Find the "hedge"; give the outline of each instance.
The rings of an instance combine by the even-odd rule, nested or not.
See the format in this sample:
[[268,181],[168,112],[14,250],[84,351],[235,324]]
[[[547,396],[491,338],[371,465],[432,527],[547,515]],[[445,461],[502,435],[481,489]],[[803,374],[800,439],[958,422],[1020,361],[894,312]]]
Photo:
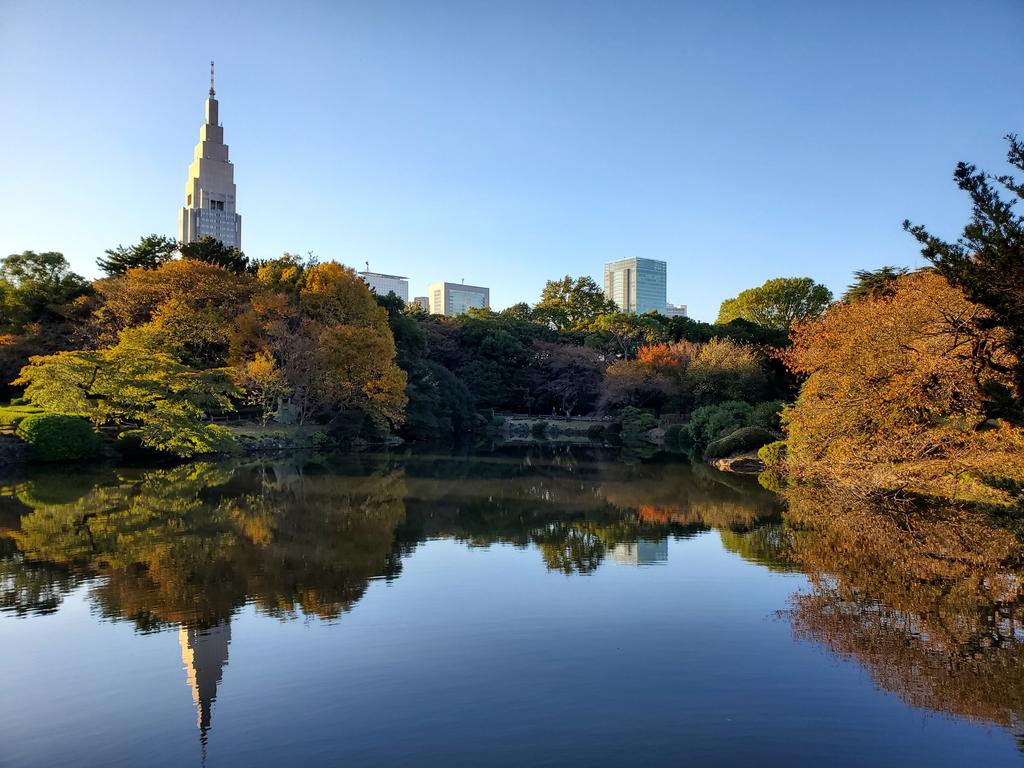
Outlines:
[[726,436],[710,443],[705,450],[704,455],[705,459],[714,459],[726,457],[734,454],[759,448],[776,440],[775,435],[767,430],[759,427],[744,427],[730,433]]
[[99,439],[97,434],[89,423],[82,418],[60,414],[46,413],[27,415],[19,424],[16,432],[17,436],[30,446],[30,453],[33,460],[46,462],[73,461],[95,457],[99,451]]

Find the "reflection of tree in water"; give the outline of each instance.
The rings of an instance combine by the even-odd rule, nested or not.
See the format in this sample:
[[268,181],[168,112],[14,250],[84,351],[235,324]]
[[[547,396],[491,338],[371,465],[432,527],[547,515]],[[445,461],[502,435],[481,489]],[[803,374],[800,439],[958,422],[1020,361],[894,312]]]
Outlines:
[[747,530],[778,514],[778,500],[749,478],[730,477],[706,467],[678,464],[624,464],[598,452],[576,448],[464,457],[454,461],[449,457],[411,454],[402,458],[407,487],[407,524],[399,531],[404,542],[443,536],[459,539],[474,547],[506,542],[521,547],[537,545],[548,568],[566,573],[589,573],[599,567],[607,553],[618,545],[690,535],[716,525]]
[[63,503],[34,503],[31,484],[18,495],[31,507],[12,536],[26,562],[53,562],[80,574],[105,576],[92,587],[92,595],[104,616],[131,618],[141,629],[177,624],[214,627],[250,598],[265,612],[284,616],[299,611],[332,619],[361,597],[370,578],[395,574],[393,532],[403,516],[401,477],[366,477],[362,483],[323,475],[310,484],[293,466],[261,464],[244,468],[196,463],[110,479],[74,501]]
[[1021,538],[981,513],[954,508],[888,509],[839,502],[807,489],[788,490],[791,557],[809,574],[812,590],[794,597],[791,617],[796,635],[823,643],[835,653],[855,659],[869,671],[881,688],[895,692],[911,705],[944,711],[1024,732],[1024,581],[1021,570],[1024,554]]

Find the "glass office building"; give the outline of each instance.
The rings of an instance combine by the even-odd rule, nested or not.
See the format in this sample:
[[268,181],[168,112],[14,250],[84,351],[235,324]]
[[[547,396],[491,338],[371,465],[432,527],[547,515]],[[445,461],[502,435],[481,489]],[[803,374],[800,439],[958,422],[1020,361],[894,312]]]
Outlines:
[[358,274],[377,296],[385,296],[393,292],[405,303],[409,303],[409,288],[408,277],[363,271]]
[[604,290],[605,296],[615,302],[621,312],[643,314],[653,311],[665,312],[667,305],[667,263],[659,260],[640,258],[632,258],[606,263],[604,269]]
[[489,289],[485,287],[473,286],[460,283],[449,283],[445,282],[428,285],[429,313],[434,314],[452,316],[463,314],[469,309],[474,308],[482,309],[489,307]]

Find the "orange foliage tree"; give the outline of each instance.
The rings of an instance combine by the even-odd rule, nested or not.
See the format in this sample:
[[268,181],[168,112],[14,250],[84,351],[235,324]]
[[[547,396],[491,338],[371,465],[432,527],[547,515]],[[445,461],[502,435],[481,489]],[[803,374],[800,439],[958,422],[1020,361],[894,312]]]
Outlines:
[[789,470],[796,474],[816,477],[837,488],[856,493],[907,491],[997,503],[1012,502],[1012,483],[1024,481],[1024,432],[1006,422],[990,419],[986,407],[990,393],[1013,386],[1010,373],[1016,362],[1008,350],[1006,333],[998,329],[981,330],[987,310],[967,300],[961,291],[933,272],[920,272],[897,280],[892,295],[833,305],[822,319],[796,327],[784,359],[791,370],[806,377],[796,404],[785,411]]

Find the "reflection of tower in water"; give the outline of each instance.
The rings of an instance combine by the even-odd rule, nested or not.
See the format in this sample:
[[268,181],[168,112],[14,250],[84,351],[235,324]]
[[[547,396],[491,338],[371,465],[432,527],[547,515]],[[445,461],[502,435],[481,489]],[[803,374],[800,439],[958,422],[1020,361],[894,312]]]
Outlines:
[[212,628],[193,628],[182,626],[179,632],[179,641],[188,684],[191,688],[194,702],[197,709],[197,725],[200,731],[200,739],[204,754],[208,730],[211,725],[212,707],[216,697],[217,687],[221,680],[224,667],[228,659],[228,649],[231,637],[230,623],[226,621]]
[[618,543],[609,550],[608,554],[611,559],[619,563],[635,565],[648,565],[667,562],[668,558],[668,539],[666,537],[659,540],[639,539],[635,542]]

